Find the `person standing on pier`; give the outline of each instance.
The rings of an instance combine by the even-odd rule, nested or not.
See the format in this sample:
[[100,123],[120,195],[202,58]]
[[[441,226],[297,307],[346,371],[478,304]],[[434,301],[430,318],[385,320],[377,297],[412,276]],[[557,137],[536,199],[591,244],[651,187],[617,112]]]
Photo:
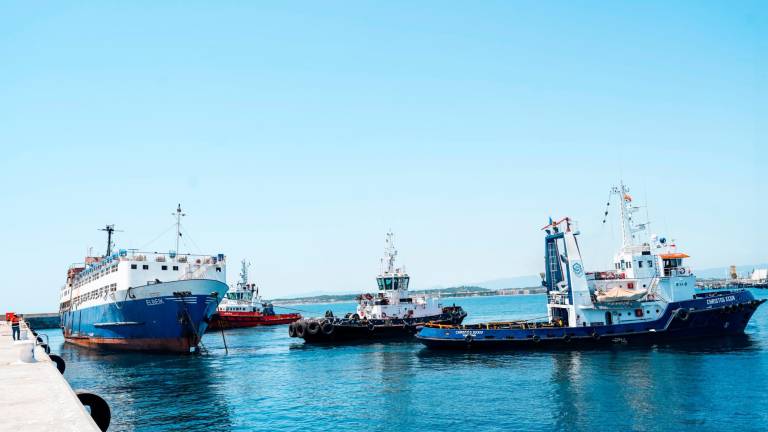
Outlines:
[[13,340],[20,340],[20,324],[18,315],[14,314],[13,314],[11,318],[12,336]]

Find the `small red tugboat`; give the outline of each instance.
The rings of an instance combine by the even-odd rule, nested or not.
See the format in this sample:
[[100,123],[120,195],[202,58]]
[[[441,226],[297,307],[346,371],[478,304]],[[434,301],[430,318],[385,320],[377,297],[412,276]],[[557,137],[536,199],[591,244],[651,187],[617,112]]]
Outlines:
[[257,286],[248,282],[248,263],[242,261],[241,280],[225,294],[225,298],[221,301],[208,326],[208,331],[227,329],[271,325],[289,324],[302,318],[299,313],[275,314],[272,303],[263,301],[259,295]]

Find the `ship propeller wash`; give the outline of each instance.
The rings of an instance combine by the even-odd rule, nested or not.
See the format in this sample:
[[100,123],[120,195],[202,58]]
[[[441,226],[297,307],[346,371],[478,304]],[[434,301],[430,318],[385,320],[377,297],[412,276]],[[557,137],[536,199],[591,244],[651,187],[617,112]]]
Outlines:
[[702,293],[696,291],[696,276],[683,264],[688,255],[679,251],[673,241],[652,234],[645,243],[638,240],[638,235],[648,224],[636,224],[632,218],[638,207],[634,206],[628,190],[623,184],[613,189],[613,195],[619,198],[622,235],[622,247],[614,257],[613,268],[605,271],[586,272],[577,238],[579,232],[570,218],[550,222],[542,229],[545,233],[545,270],[543,284],[546,288],[548,319],[544,321],[517,321],[462,325],[426,324],[416,337],[428,347],[469,349],[530,347],[575,347],[618,343],[622,344],[672,342],[679,340],[742,334],[754,311],[766,300],[756,300],[750,291],[743,289]]
[[364,294],[357,297],[357,307],[355,312],[346,313],[344,317],[337,317],[330,311],[326,312],[325,317],[319,318],[302,319],[289,325],[289,336],[302,338],[307,342],[317,342],[363,340],[387,338],[411,338],[418,327],[428,322],[460,324],[467,314],[459,305],[443,306],[439,298],[425,295],[411,295],[408,290],[410,279],[404,268],[395,267],[396,250],[394,244],[394,235],[390,231],[386,237],[385,255],[382,259],[382,269],[377,278],[378,294]]
[[178,242],[181,237],[181,218],[184,214],[179,205],[174,215],[176,219],[176,250],[165,253],[120,249],[113,253],[112,235],[116,231],[111,224],[104,229],[108,235],[106,253],[101,256],[88,256],[83,263],[73,265],[68,269],[66,283],[60,292],[60,310],[61,326],[66,342],[82,346],[116,349],[186,353],[196,351],[213,313],[227,289],[226,280],[226,260],[224,254],[208,255],[178,254]]

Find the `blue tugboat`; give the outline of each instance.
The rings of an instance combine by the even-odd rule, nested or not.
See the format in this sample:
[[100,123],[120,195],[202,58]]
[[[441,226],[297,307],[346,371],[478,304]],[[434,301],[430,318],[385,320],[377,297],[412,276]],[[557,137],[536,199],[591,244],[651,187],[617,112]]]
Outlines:
[[690,256],[677,251],[675,243],[654,235],[645,242],[637,242],[637,234],[645,229],[648,224],[633,224],[632,214],[639,209],[633,205],[627,188],[622,184],[611,191],[619,197],[623,244],[615,258],[613,270],[586,273],[577,240],[579,233],[571,219],[565,218],[545,225],[545,271],[542,284],[547,288],[547,321],[517,321],[462,325],[426,324],[417,335],[418,340],[431,348],[480,349],[496,349],[553,347],[568,348],[614,344],[644,344],[742,334],[753,313],[765,300],[756,300],[750,291],[743,289],[702,293],[696,293],[696,277],[682,262]]

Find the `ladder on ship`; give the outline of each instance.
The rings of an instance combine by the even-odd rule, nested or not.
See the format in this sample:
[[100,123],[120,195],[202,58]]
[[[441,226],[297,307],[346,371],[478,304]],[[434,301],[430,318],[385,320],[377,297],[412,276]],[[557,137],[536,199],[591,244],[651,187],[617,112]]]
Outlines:
[[556,244],[555,242],[548,242],[547,245],[547,257],[549,269],[550,278],[550,282],[551,286],[547,287],[551,290],[554,290],[556,288],[556,284],[562,279],[560,272],[559,253],[558,255]]

